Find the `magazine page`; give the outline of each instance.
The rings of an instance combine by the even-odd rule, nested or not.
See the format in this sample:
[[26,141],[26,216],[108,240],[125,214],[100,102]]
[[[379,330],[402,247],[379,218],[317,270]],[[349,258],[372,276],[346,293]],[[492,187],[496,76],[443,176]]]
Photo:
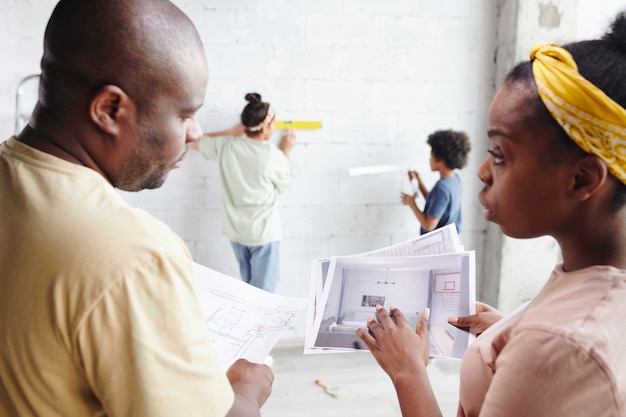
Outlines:
[[[463,251],[455,225],[451,224],[403,242],[379,249],[354,255],[360,257],[393,257],[416,256],[450,253],[455,253]],[[322,295],[330,262],[329,257],[312,261],[311,272],[311,279],[306,322],[307,328],[305,335],[305,353],[319,353],[306,349],[313,347],[313,341],[317,334],[314,324],[319,308],[319,301]]]
[[475,255],[473,251],[448,254],[399,257],[331,257],[325,285],[320,299],[309,339],[310,343],[305,346],[305,353],[325,353],[339,351],[367,350],[366,346],[356,334],[356,328],[366,328],[367,319],[374,316],[377,303],[387,308],[394,306],[401,310],[411,325],[415,327],[420,312],[426,307],[430,307],[429,335],[431,343],[431,357],[461,357],[474,338],[471,334],[447,323],[448,316],[466,316],[475,313]]

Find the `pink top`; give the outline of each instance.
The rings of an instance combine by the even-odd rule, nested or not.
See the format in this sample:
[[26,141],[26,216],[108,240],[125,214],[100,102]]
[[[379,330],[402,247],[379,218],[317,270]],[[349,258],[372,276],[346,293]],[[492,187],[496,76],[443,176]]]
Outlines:
[[596,266],[569,273],[564,272],[561,265],[557,265],[550,278],[536,298],[497,323],[479,337],[465,354],[460,372],[461,383],[458,416],[554,417],[563,416],[626,416],[626,271],[606,266]]

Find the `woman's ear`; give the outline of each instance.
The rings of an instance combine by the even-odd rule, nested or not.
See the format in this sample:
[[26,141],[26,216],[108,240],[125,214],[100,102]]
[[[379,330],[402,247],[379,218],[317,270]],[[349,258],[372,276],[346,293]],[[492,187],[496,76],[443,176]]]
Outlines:
[[127,119],[134,114],[134,103],[122,89],[114,85],[105,85],[97,90],[92,97],[89,110],[91,119],[101,130],[110,135],[119,135],[123,124],[127,123]]
[[598,157],[594,155],[587,155],[576,161],[576,166],[573,191],[574,197],[580,201],[585,200],[596,193],[606,181],[608,176],[608,169],[606,164]]

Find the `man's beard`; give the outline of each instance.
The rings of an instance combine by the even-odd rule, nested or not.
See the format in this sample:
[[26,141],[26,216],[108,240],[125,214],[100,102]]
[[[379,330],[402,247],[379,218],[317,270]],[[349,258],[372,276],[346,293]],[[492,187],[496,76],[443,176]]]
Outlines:
[[169,170],[160,169],[145,177],[147,171],[151,168],[150,164],[146,164],[145,161],[137,160],[134,156],[129,158],[124,166],[114,180],[114,185],[115,187],[125,191],[139,191],[145,189],[156,189],[163,185],[167,177]]
[[149,134],[142,134],[140,142],[142,146],[138,146],[133,154],[128,157],[112,181],[115,187],[125,191],[139,191],[145,189],[156,189],[163,185],[171,169],[156,160],[155,155],[159,154],[160,143],[154,136]]

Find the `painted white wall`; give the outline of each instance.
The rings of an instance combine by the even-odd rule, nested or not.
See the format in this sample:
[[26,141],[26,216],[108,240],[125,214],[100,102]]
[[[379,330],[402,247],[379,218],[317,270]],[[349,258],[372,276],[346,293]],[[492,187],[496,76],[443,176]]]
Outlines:
[[[276,106],[279,118],[323,121],[322,130],[298,132],[298,144],[291,155],[295,178],[294,189],[280,198],[284,235],[281,246],[281,280],[277,291],[284,295],[308,295],[310,262],[316,258],[362,252],[402,241],[419,234],[419,225],[408,208],[400,204],[400,191],[408,185],[405,173],[358,177],[347,176],[350,166],[389,164],[420,169],[430,185],[438,179],[428,169],[429,149],[425,142],[429,132],[442,128],[465,129],[476,144],[468,167],[461,172],[465,181],[465,228],[461,236],[467,248],[481,247],[484,223],[476,198],[476,169],[487,145],[482,136],[486,128],[483,116],[493,92],[493,52],[495,48],[495,1],[481,1],[470,4],[461,0],[430,2],[355,0],[315,2],[283,1],[216,2],[200,5],[190,1],[178,3],[192,16],[204,40],[211,70],[206,104],[198,116],[206,130],[219,130],[235,123],[243,107],[245,93],[256,90]],[[237,266],[227,240],[221,235],[219,188],[216,167],[195,153],[161,190],[134,195],[134,204],[151,209],[185,238],[197,261],[237,277]],[[303,336],[304,320],[303,315],[293,334]]]
[[[429,147],[425,144],[428,133],[440,128],[465,129],[474,143],[468,167],[461,172],[464,182],[464,228],[461,238],[466,247],[481,252],[485,225],[476,197],[476,169],[485,154],[485,113],[494,88],[494,67],[496,0],[467,1],[463,0],[428,1],[386,0],[238,0],[176,0],[177,4],[192,18],[201,33],[208,56],[210,76],[205,105],[197,116],[206,131],[227,128],[237,122],[247,92],[256,91],[276,106],[279,118],[323,121],[322,130],[298,132],[298,143],[292,154],[295,183],[291,191],[282,196],[280,207],[284,231],[281,247],[282,278],[277,291],[283,295],[308,296],[310,262],[316,258],[362,252],[406,240],[419,234],[419,225],[409,208],[400,204],[400,192],[408,186],[404,172],[375,176],[350,177],[347,170],[354,166],[388,164],[419,169],[430,186],[438,179],[428,169]],[[132,204],[142,207],[170,225],[186,241],[196,261],[235,277],[239,270],[227,239],[221,233],[219,181],[216,167],[193,152],[180,170],[174,171],[162,189],[133,194],[122,193]],[[55,2],[47,0],[0,0],[3,8],[0,50],[5,62],[0,73],[0,137],[7,138],[13,131],[13,99],[19,78],[38,71],[43,30]],[[293,334],[303,335],[304,316]]]
[[[556,254],[549,241],[543,244],[540,255],[534,242],[524,247],[506,241],[500,250],[498,231],[488,233],[476,195],[480,187],[475,171],[486,153],[486,111],[497,84],[494,58],[503,54],[498,43],[499,22],[519,11],[501,0],[445,0],[441,1],[377,0],[175,0],[176,4],[189,14],[201,33],[209,61],[210,77],[205,104],[197,116],[206,131],[227,128],[237,122],[247,92],[256,91],[276,106],[280,119],[322,120],[322,130],[298,132],[298,143],[292,154],[295,187],[280,199],[284,233],[281,249],[282,278],[277,291],[285,295],[308,295],[310,261],[316,258],[362,252],[402,241],[419,234],[419,225],[408,208],[400,204],[399,193],[408,186],[404,173],[357,177],[347,176],[350,166],[388,164],[419,169],[430,186],[438,179],[428,169],[427,133],[443,128],[466,130],[473,144],[468,167],[460,172],[464,181],[464,229],[460,237],[466,248],[477,250],[479,290],[482,282],[497,281],[497,272],[503,274],[499,298],[494,298],[505,310],[533,294],[548,273],[534,264],[553,266]],[[123,195],[129,202],[147,210],[170,225],[186,241],[196,261],[235,277],[239,271],[227,239],[221,235],[219,182],[216,166],[192,152],[182,168],[172,173],[162,189]],[[0,0],[0,57],[0,138],[8,138],[14,131],[15,88],[22,77],[38,71],[45,25],[56,0]],[[505,45],[514,56],[526,54],[535,35],[551,35],[553,29],[537,32],[537,0],[521,5],[517,31]],[[562,10],[576,10],[575,19],[565,12],[563,20],[568,26],[580,26],[588,6],[602,20],[598,1],[568,1],[550,1]],[[304,335],[303,315],[290,336]],[[487,267],[502,257],[502,265],[494,273]],[[541,261],[528,266],[530,253]],[[537,282],[527,280],[527,274],[539,277]]]

